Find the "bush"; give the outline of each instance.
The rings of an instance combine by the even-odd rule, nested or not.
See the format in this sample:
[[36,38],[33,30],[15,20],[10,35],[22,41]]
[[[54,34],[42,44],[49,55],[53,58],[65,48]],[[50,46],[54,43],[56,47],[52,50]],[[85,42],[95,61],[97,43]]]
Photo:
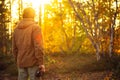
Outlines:
[[0,53],[0,73],[5,73],[6,71],[9,67],[10,66],[14,64],[14,60],[12,59],[14,59],[12,55],[10,54],[6,54]]
[[112,58],[111,57],[112,70],[112,74],[111,79],[116,80],[120,80],[120,74],[119,76],[120,70],[120,55],[118,54],[114,54]]

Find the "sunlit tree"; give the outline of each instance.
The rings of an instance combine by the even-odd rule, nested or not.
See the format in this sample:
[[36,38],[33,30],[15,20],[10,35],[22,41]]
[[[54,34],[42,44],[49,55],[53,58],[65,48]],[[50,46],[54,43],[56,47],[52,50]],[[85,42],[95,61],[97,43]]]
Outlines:
[[[116,1],[112,0],[108,1],[102,0],[91,0],[87,1],[87,0],[85,2],[81,0],[82,1],[76,1],[68,0],[73,9],[75,13],[77,18],[78,18],[82,25],[82,27],[84,30],[87,36],[91,42],[94,47],[96,51],[97,59],[98,60],[100,59],[100,55],[105,53],[105,51],[108,53],[108,51],[107,50],[112,49],[112,45],[111,47],[107,47],[108,46],[110,45],[113,44],[113,39],[112,41],[113,34],[111,34],[112,33],[113,31],[113,28],[109,28],[114,26],[114,25],[117,13],[116,14],[117,8],[115,9],[113,8],[114,4],[111,4],[117,2],[117,0]],[[103,50],[105,47],[106,46],[106,50],[104,50]],[[109,43],[109,39],[111,42],[111,44]],[[110,55],[111,57],[111,53],[110,51]],[[110,33],[111,37],[110,39]],[[111,30],[112,32],[110,32]]]
[[62,1],[56,0],[57,1],[53,1],[51,4],[47,5],[46,4],[44,18],[45,38],[46,48],[50,49],[51,50],[58,51],[64,53],[78,53],[80,50],[82,43],[81,41],[84,41],[85,37],[86,39],[85,33],[84,33],[82,28],[79,26],[81,26],[80,22],[76,19],[74,12],[69,4],[67,0]]

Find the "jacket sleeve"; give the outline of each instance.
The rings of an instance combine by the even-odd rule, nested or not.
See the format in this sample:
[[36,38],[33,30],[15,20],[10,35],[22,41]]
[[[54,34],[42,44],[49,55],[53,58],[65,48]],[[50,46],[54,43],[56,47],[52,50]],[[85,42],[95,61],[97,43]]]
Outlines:
[[33,40],[35,52],[35,57],[37,58],[39,65],[43,65],[43,54],[44,56],[43,51],[43,41],[41,29],[37,26],[38,27],[34,27],[33,34]]
[[17,62],[17,55],[18,51],[15,41],[15,36],[13,32],[12,41],[12,52],[15,59]]

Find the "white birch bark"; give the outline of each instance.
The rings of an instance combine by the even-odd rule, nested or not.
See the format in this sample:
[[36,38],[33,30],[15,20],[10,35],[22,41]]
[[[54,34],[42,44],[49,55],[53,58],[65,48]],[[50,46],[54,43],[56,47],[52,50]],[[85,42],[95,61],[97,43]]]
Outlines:
[[109,52],[109,56],[112,57],[113,53],[113,48],[114,36],[114,28],[116,20],[117,14],[118,5],[118,1],[116,0],[116,12],[114,14],[114,18],[112,22],[112,24],[110,28],[110,39]]
[[[86,15],[85,11],[83,9],[81,10],[84,15],[86,17],[85,19],[86,19],[87,22],[89,24],[89,27],[90,27],[91,33],[88,32],[88,29],[84,23],[85,23],[84,20],[82,18],[78,13],[75,8],[71,0],[69,0],[69,2],[71,5],[77,17],[81,22],[82,23],[82,27],[84,30],[88,38],[90,40],[96,51],[97,60],[100,60],[100,46],[99,46],[99,41],[95,40],[96,37],[99,38],[99,34],[97,35],[98,32],[97,31],[98,29],[97,29],[99,26],[98,25],[97,22],[94,23],[94,27],[95,27],[95,36],[93,35],[93,30],[91,28],[92,25],[88,18]],[[94,18],[95,22],[98,19],[96,17]],[[95,17],[97,14],[94,14]],[[91,34],[91,35],[90,35]]]

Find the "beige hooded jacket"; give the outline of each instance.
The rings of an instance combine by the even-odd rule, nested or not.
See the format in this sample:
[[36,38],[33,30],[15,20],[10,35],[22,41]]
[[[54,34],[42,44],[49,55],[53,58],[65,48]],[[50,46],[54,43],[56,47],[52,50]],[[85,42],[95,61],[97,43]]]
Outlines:
[[14,31],[13,36],[13,45],[12,43],[13,54],[17,62],[17,66],[22,68],[23,67],[27,67],[39,65],[43,65],[43,48],[42,35],[40,27],[35,23],[33,19],[29,18],[24,18],[24,19],[20,21]]

